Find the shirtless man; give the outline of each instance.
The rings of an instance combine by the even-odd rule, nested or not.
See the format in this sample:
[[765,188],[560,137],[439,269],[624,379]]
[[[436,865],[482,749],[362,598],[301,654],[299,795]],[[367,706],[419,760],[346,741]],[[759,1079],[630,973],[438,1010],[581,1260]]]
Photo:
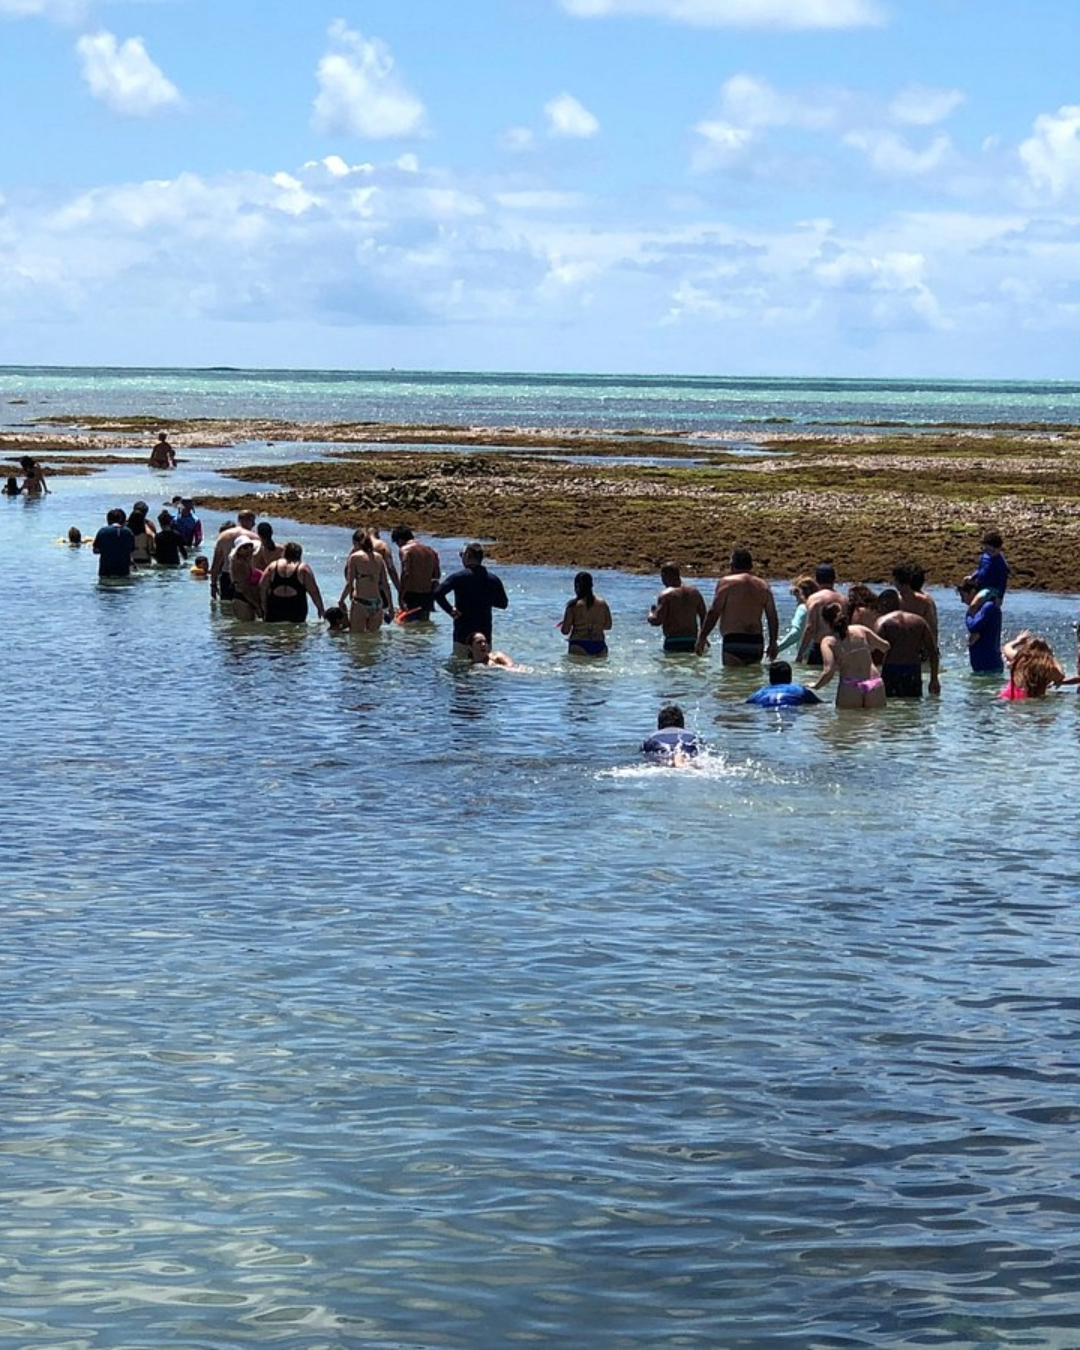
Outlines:
[[877,633],[890,644],[881,669],[888,698],[922,698],[922,664],[925,660],[930,665],[929,691],[933,696],[940,693],[939,668],[939,649],[929,625],[921,615],[900,609],[900,594],[893,588],[882,590],[877,599],[878,618],[874,626]]
[[176,459],[174,449],[168,440],[165,432],[161,431],[158,435],[158,439],[151,452],[149,459],[149,467],[160,469],[174,469],[176,465]]
[[671,561],[661,566],[660,578],[664,588],[651,608],[647,617],[649,625],[661,627],[664,636],[663,649],[665,653],[695,654],[700,627],[708,611],[698,588],[683,583],[679,567]]
[[806,620],[796,659],[812,666],[822,666],[822,659],[820,641],[829,631],[822,618],[824,606],[831,603],[845,604],[845,598],[836,588],[836,573],[832,562],[824,562],[815,569],[815,580],[819,588],[806,598]]
[[255,530],[256,512],[245,510],[238,513],[237,518],[238,524],[218,533],[210,569],[210,589],[211,599],[219,596],[222,601],[231,601],[234,597],[234,590],[231,577],[228,570],[228,561],[235,542],[242,537],[251,537],[258,546],[259,538]]
[[434,548],[417,540],[409,527],[401,525],[391,531],[391,540],[398,548],[400,567],[400,578],[397,584],[400,605],[410,619],[430,619],[434,605],[434,594],[441,576],[439,555]]
[[345,565],[345,584],[338,603],[342,605],[349,599],[350,628],[353,633],[370,633],[378,631],[382,625],[385,613],[392,610],[392,599],[388,574],[384,560],[376,550],[372,538],[366,532],[357,530],[353,535],[354,548]]
[[[719,622],[722,639],[722,660],[725,667],[742,667],[759,664],[766,653],[771,661],[776,655],[779,624],[775,600],[767,583],[752,573],[752,556],[747,549],[736,549],[731,556],[731,572],[718,581],[714,598],[700,629],[695,648],[698,656],[704,652],[708,635]],[[762,617],[768,625],[768,647],[762,635]]]
[[925,580],[925,572],[917,563],[899,563],[893,570],[893,577],[900,599],[900,608],[904,611],[916,614],[925,619],[930,628],[935,645],[938,641],[938,618],[936,604],[932,598],[923,591]]

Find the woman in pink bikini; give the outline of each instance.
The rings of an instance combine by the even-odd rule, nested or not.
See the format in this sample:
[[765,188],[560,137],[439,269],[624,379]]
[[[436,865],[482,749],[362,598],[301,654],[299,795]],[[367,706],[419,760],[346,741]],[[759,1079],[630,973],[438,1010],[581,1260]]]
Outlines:
[[838,709],[880,708],[887,704],[883,681],[873,661],[874,652],[887,654],[890,644],[868,627],[849,623],[845,607],[834,602],[824,607],[821,615],[828,631],[821,642],[823,665],[822,674],[808,688],[819,689],[828,684],[834,675],[840,675],[835,704]]
[[1069,682],[1048,641],[1025,630],[1014,639],[1004,644],[1002,650],[1010,678],[998,697],[1008,700],[1036,699],[1044,697],[1049,688]]

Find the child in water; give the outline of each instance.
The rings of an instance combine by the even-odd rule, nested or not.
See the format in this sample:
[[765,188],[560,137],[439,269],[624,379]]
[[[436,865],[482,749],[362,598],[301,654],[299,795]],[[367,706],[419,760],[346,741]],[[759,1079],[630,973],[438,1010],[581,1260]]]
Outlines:
[[209,576],[210,566],[209,559],[204,555],[199,555],[195,557],[193,565],[190,570],[190,574],[195,577],[201,579],[207,579]]

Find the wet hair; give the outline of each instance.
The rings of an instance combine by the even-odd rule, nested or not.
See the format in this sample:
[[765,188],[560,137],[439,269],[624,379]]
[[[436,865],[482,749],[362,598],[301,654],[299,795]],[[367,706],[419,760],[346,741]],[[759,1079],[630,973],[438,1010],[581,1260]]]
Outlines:
[[158,524],[164,528],[171,528],[174,522],[172,514],[167,509],[163,509],[157,516]]
[[200,554],[195,557],[194,560],[193,566],[204,570],[208,570],[210,564],[207,556]]
[[224,533],[227,529],[236,529],[236,520],[228,519],[219,526],[219,534]]
[[150,509],[148,503],[138,499],[133,505],[132,512],[133,516],[137,512],[142,512],[144,518],[149,516]]
[[591,608],[595,602],[592,574],[586,571],[579,571],[574,578],[574,589],[576,598],[584,601],[586,608]]
[[998,530],[988,530],[982,537],[981,544],[987,548],[1001,549],[1003,544],[1002,536]]
[[747,549],[743,548],[738,548],[732,551],[730,559],[730,566],[733,571],[746,572],[752,570],[753,562],[751,552]]
[[862,608],[871,608],[875,606],[876,598],[872,590],[864,584],[854,584],[849,587],[847,599],[847,613],[848,623],[852,622],[856,611]]
[[4,489],[4,493],[8,495],[18,495],[19,490],[18,479],[14,476],[7,477]]
[[1059,672],[1052,648],[1046,638],[1032,637],[1022,644],[1015,656],[1010,669],[1011,682],[1026,693],[1029,698],[1040,698],[1044,696],[1048,688],[1059,679]]
[[25,455],[20,458],[19,462],[24,471],[28,473],[32,471],[36,466],[35,462],[29,455]]
[[324,612],[324,617],[331,629],[344,627],[346,622],[346,615],[344,609],[340,606],[334,605],[326,608]]
[[677,705],[672,704],[664,707],[660,710],[657,720],[657,729],[662,730],[668,728],[685,728],[685,719],[682,709]]
[[774,660],[768,666],[769,685],[788,684],[792,682],[792,667],[786,660]]
[[666,561],[660,565],[660,576],[662,581],[666,575],[677,577],[681,580],[681,571],[679,565],[672,561]]
[[914,591],[921,591],[925,583],[926,576],[925,571],[919,564],[911,563],[909,567],[910,583]]
[[835,584],[836,578],[836,573],[834,565],[829,561],[825,561],[817,566],[815,570],[815,579],[819,588],[827,588],[831,589]]
[[82,535],[80,530],[75,526],[71,526],[67,533],[67,538],[70,544],[81,544],[82,540]]
[[256,527],[256,532],[263,543],[268,546],[273,546],[273,525],[268,521],[262,521]]
[[842,639],[847,638],[849,621],[846,611],[846,607],[832,601],[822,609],[822,618],[836,636]]
[[892,570],[893,579],[897,587],[910,586],[912,583],[912,564],[905,562],[895,564]]
[[883,615],[892,613],[900,608],[900,594],[894,587],[887,587],[878,594],[876,602],[876,607],[879,613]]
[[122,508],[116,507],[108,511],[106,518],[108,524],[116,524],[123,525],[127,518],[126,513]]
[[390,536],[392,543],[399,546],[410,541],[415,537],[413,531],[408,526],[400,525],[393,528]]
[[136,507],[128,518],[127,523],[133,534],[138,535],[146,533],[146,513]]
[[297,542],[291,541],[284,544],[284,560],[291,562],[299,562],[302,558],[302,546]]

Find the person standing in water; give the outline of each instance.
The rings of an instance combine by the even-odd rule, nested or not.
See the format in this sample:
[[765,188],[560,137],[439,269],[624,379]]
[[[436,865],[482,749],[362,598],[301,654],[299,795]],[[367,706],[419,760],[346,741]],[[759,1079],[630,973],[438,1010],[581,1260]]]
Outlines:
[[695,654],[699,633],[707,614],[707,608],[703,597],[697,588],[682,581],[679,567],[673,562],[665,562],[660,569],[660,578],[664,588],[650,609],[647,620],[650,625],[661,628],[663,635],[663,650],[665,654]]
[[841,709],[878,708],[886,706],[885,685],[872,660],[875,651],[887,655],[890,644],[867,627],[849,624],[845,606],[834,602],[824,607],[821,616],[828,632],[821,642],[823,666],[822,674],[808,686],[812,690],[819,690],[838,675],[839,681],[836,697],[836,708]]
[[352,633],[374,633],[381,628],[386,612],[392,610],[390,581],[383,557],[374,547],[374,542],[368,533],[358,529],[353,536],[353,547],[345,566],[345,583],[339,601],[339,606],[349,602],[350,625]]
[[[752,573],[753,562],[750,550],[737,549],[731,555],[730,572],[718,581],[713,602],[699,632],[695,650],[699,655],[703,653],[709,632],[719,623],[722,636],[722,659],[725,667],[742,667],[760,664],[764,654],[775,660],[779,625],[775,600],[767,583]],[[762,632],[763,618],[767,622],[768,646]]]
[[156,442],[151,451],[148,463],[150,468],[161,469],[174,469],[176,465],[176,458],[174,450],[168,440],[165,431],[160,431]]
[[606,601],[594,594],[592,574],[582,571],[576,574],[574,580],[574,597],[566,606],[560,627],[561,631],[568,639],[568,654],[592,657],[607,656],[608,650],[605,635],[612,627],[612,616]]
[[469,543],[461,553],[463,566],[442,581],[435,593],[435,601],[453,620],[453,655],[469,658],[471,637],[477,632],[483,633],[490,645],[492,639],[493,609],[508,609],[509,601],[502,581],[483,565],[484,551],[480,543]]

